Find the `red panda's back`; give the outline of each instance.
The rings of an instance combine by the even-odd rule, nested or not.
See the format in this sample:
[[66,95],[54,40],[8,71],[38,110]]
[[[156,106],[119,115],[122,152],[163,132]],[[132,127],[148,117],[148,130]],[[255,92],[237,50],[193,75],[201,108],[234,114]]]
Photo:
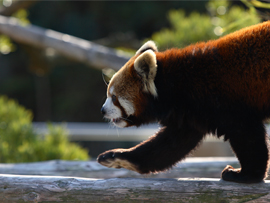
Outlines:
[[270,21],[264,23],[246,28],[217,40],[217,47],[219,54],[222,58],[225,67],[221,73],[222,77],[222,81],[225,85],[229,94],[235,97],[245,101],[250,105],[258,107],[262,110],[265,109],[269,109],[270,105]]
[[[223,37],[217,40],[213,40],[205,43],[204,42],[189,46],[183,49],[172,49],[157,54],[157,58],[162,64],[164,78],[168,74],[183,78],[183,74],[188,78],[184,81],[179,80],[178,89],[183,85],[199,97],[206,96],[201,94],[213,94],[214,91],[224,97],[228,98],[232,101],[241,101],[261,110],[270,109],[270,21],[246,28]],[[171,80],[167,80],[169,84]]]

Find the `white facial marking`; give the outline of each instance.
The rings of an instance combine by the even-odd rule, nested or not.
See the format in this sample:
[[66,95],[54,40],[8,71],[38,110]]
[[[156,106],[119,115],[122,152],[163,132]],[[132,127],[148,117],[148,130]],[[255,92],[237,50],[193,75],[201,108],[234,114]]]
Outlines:
[[123,128],[127,126],[127,122],[123,120],[119,121],[121,122],[115,123],[113,124],[120,128]]
[[119,96],[118,100],[121,106],[125,109],[126,113],[128,116],[134,114],[135,111],[134,108],[133,104],[129,101],[120,97]]
[[109,91],[111,95],[113,95],[114,87],[115,86],[111,86]]
[[111,97],[108,97],[105,102],[103,106],[106,112],[105,117],[111,119],[117,118],[121,117],[122,113],[121,115],[121,110],[116,106],[113,104]]
[[[115,95],[114,90],[114,86],[111,86],[108,92],[107,98],[103,106],[104,108],[106,113],[105,113],[104,117],[110,119],[114,124],[115,125],[121,128],[122,128],[126,127],[128,123],[124,120],[126,119],[122,117],[122,112],[120,108],[113,103],[112,99],[112,95]],[[134,114],[135,111],[132,103],[129,101],[120,97],[118,97],[118,100],[120,104],[124,109],[126,113],[128,116],[132,114]]]
[[105,118],[112,119],[110,120],[114,123],[113,124],[121,128],[123,128],[127,126],[127,122],[126,121],[122,119],[122,114],[121,109],[113,104],[112,99],[111,97],[108,97],[105,102],[103,106],[105,110],[106,114],[104,116]]

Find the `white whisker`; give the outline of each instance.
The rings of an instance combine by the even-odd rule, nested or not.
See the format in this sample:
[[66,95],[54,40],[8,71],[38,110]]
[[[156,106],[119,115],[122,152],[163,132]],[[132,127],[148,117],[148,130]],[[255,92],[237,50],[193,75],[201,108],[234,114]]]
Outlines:
[[130,122],[132,123],[134,122],[126,118],[120,117],[122,119]]
[[104,73],[102,71],[102,76],[103,80],[106,85],[107,87],[109,83],[105,80]]
[[118,128],[116,128],[118,136],[119,138],[120,136]]

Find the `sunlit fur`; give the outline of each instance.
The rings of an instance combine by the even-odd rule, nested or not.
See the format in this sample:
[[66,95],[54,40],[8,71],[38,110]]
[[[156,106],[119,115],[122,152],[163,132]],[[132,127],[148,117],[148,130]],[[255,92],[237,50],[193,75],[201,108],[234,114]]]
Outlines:
[[156,56],[153,50],[149,49],[141,54],[142,55],[138,56],[134,62],[134,68],[141,77],[142,82],[144,85],[144,89],[142,89],[146,92],[148,92],[151,94],[155,97],[159,96],[158,95],[155,85],[154,80],[156,75],[157,69],[157,65]]
[[[113,86],[116,96],[126,99],[134,108],[134,114],[128,115],[120,104],[116,103],[122,114],[127,119],[126,126],[146,124],[157,120],[163,127],[158,132],[147,140],[130,149],[112,150],[102,153],[98,158],[99,163],[109,167],[123,167],[142,173],[165,171],[183,159],[193,150],[197,147],[206,134],[210,133],[229,142],[241,165],[241,169],[234,169],[229,165],[222,171],[222,179],[229,181],[248,183],[260,182],[267,176],[269,155],[268,145],[268,137],[263,122],[266,118],[270,118],[270,21],[246,28],[215,40],[194,44],[182,49],[170,49],[159,53],[152,41],[144,44],[132,58],[115,74],[108,87]],[[157,94],[157,97],[149,89],[145,89],[145,84],[152,78],[148,77],[151,70],[152,59],[156,60],[156,69],[154,83]],[[156,55],[146,62],[139,60],[146,52]],[[114,160],[118,163],[113,164]]]
[[153,41],[149,41],[147,42],[136,52],[135,56],[136,56],[146,51],[146,50],[150,50],[149,49],[155,52],[159,51],[158,50],[156,45]]

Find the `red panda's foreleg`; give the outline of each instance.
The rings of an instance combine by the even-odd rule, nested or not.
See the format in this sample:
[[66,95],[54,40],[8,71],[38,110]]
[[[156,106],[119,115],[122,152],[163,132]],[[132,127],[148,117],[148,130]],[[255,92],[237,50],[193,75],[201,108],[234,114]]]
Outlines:
[[165,127],[161,128],[159,132],[151,137],[147,140],[130,149],[118,149],[110,150],[99,155],[98,162],[103,165],[108,167],[119,168],[124,168],[135,171],[142,174],[163,171],[170,168],[179,161],[186,157],[198,144],[203,138],[204,134],[192,128],[187,125],[177,126],[170,125]]

